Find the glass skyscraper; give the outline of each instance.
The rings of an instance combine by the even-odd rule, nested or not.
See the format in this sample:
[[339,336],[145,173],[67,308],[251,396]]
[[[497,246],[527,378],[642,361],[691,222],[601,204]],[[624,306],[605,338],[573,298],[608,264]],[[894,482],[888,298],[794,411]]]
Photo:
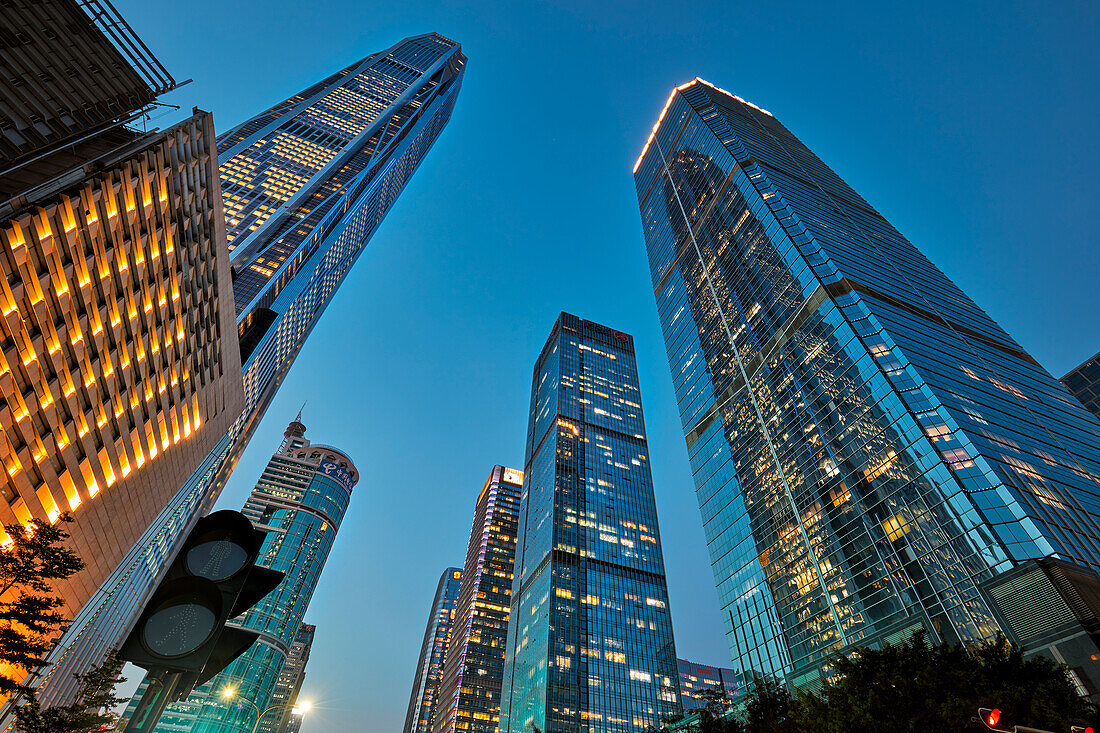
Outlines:
[[108,579],[85,606],[50,657],[49,679],[60,683],[43,688],[39,698],[49,705],[73,692],[71,672],[84,670],[118,643],[170,557],[176,541],[213,502],[305,340],[349,270],[448,121],[463,79],[465,58],[458,43],[434,33],[412,37],[345,68],[222,135],[217,142],[223,204],[232,263],[233,290],[244,379],[245,407],[242,414]]
[[[186,700],[168,706],[156,730],[160,733],[250,733],[270,722],[271,729],[282,721],[283,707],[268,711],[273,704],[272,699],[301,627],[303,619],[360,475],[351,459],[341,450],[304,439],[305,426],[297,420],[290,423],[279,451],[272,456],[242,511],[257,528],[267,532],[256,563],[282,572],[286,575],[277,588],[232,623],[261,634],[252,646],[209,682],[195,690]],[[226,688],[234,691],[230,700],[222,696]],[[143,691],[140,687],[131,707]]]
[[534,368],[499,730],[503,733],[530,733],[533,725],[545,733],[612,732],[636,733],[681,710],[675,649],[633,343],[629,335],[562,312]]
[[735,670],[731,669],[716,667],[684,659],[678,659],[677,663],[682,704],[686,712],[706,708],[708,701],[699,695],[706,692],[720,691],[724,693],[731,707],[734,700],[739,697],[744,687],[743,681]]
[[455,616],[450,632],[442,678],[432,723],[432,733],[496,733],[499,720],[501,685],[510,612],[518,517],[523,475],[521,471],[497,465],[492,470],[477,499]]
[[430,612],[415,674],[403,733],[430,733],[439,695],[439,689],[442,679],[444,662],[453,623],[461,585],[462,571],[453,567],[447,569],[440,578]]
[[1063,376],[1060,381],[1094,414],[1100,416],[1100,354],[1096,354]]
[[927,628],[932,638],[967,641],[988,638],[999,629],[980,583],[1028,559],[1052,555],[1095,569],[1100,568],[1100,423],[950,280],[769,113],[697,78],[673,90],[634,171],[652,279],[733,660],[739,672],[780,674],[796,685],[815,681],[831,656],[854,644],[869,645]]

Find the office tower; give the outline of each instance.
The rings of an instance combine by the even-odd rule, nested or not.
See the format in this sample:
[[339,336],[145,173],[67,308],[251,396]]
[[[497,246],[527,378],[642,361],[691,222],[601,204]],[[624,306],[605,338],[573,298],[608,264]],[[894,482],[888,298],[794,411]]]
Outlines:
[[87,565],[83,571],[54,585],[69,617],[77,613],[179,489],[179,477],[192,473],[242,411],[243,395],[211,115],[201,112],[161,133],[145,134],[122,125],[175,83],[109,6],[90,18],[78,3],[52,0],[40,3],[9,3],[0,12],[4,21],[2,61],[9,69],[0,85],[0,293],[0,462],[0,523],[54,522],[62,512],[72,511],[71,545]]
[[51,704],[73,693],[71,673],[84,670],[120,641],[126,626],[162,573],[177,541],[212,504],[301,347],[350,268],[449,119],[463,76],[465,59],[458,44],[436,34],[415,36],[348,66],[228,132],[218,140],[218,154],[234,280],[234,296],[244,375],[245,410],[190,478],[183,480],[177,494],[76,620],[50,658],[53,683],[40,691],[39,699]]
[[710,666],[684,659],[676,659],[679,677],[680,697],[685,712],[706,708],[706,701],[695,695],[705,691],[721,690],[731,703],[739,696],[743,686],[740,681],[738,673],[733,669]]
[[125,126],[139,119],[156,97],[176,87],[176,82],[110,3],[69,0],[12,0],[0,8],[0,56],[5,70],[0,81],[0,202],[9,200],[141,137],[143,133]]
[[[279,723],[283,709],[270,710],[263,718],[257,714],[276,704],[272,699],[349,502],[359,475],[352,460],[338,448],[307,441],[300,416],[288,425],[282,445],[269,461],[242,511],[257,528],[267,532],[256,563],[282,572],[286,575],[278,587],[233,623],[261,634],[252,647],[206,684],[196,689],[186,700],[169,706],[156,729],[158,733],[186,730],[192,733],[249,733],[266,722]],[[229,688],[235,692],[229,700],[222,693]]]
[[534,368],[532,390],[500,722],[500,733],[530,733],[533,726],[546,733],[590,730],[636,732],[681,711],[673,635],[632,336],[562,312]]
[[278,706],[277,711],[271,712],[272,720],[261,720],[258,730],[264,733],[297,733],[301,726],[302,716],[293,712],[301,690],[316,628],[312,625],[303,623],[299,627],[275,686],[268,706]]
[[523,472],[497,465],[492,470],[477,499],[454,622],[451,629],[439,693],[432,724],[432,733],[454,733],[459,730],[474,733],[496,733],[499,720],[501,687],[508,630],[519,505],[523,479]]
[[1061,378],[1062,384],[1079,399],[1082,404],[1095,415],[1100,415],[1100,354],[1096,354]]
[[61,512],[74,512],[71,545],[86,563],[86,569],[56,586],[70,616],[80,609],[178,490],[178,477],[193,472],[240,413],[244,398],[231,306],[230,276],[213,161],[213,128],[210,114],[202,113],[100,160],[100,171],[90,176],[82,171],[43,187],[3,221],[0,339],[0,388],[7,408],[0,411],[0,452],[6,471],[0,475],[0,522],[55,521]]
[[441,577],[434,598],[419,656],[403,733],[430,733],[439,696],[439,687],[442,680],[444,663],[455,615],[461,585],[462,571],[457,568],[447,568]]
[[769,113],[697,78],[673,90],[634,169],[654,289],[735,669],[742,674],[777,673],[796,685],[814,683],[831,657],[851,646],[900,639],[923,627],[932,639],[967,642],[992,637],[999,627],[979,584],[1020,563],[1052,554],[1095,569],[1100,566],[1100,533],[1097,528],[1100,425],[1069,393],[921,253]]

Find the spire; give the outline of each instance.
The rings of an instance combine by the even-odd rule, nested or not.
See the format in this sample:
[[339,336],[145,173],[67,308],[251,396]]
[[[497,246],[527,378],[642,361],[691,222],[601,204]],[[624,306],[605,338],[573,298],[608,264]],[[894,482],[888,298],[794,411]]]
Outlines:
[[292,438],[305,436],[306,427],[301,421],[305,403],[303,404],[294,420],[290,422],[284,434],[284,438],[288,440]]

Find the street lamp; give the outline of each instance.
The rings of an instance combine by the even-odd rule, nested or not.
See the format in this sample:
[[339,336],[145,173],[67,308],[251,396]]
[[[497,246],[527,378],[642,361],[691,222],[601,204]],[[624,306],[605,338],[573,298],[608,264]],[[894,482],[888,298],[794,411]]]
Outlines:
[[[257,711],[257,717],[252,729],[252,733],[256,733],[260,720],[269,712],[282,708],[291,708],[293,713],[303,716],[311,707],[311,703],[307,700],[299,703],[283,704],[271,706],[261,711],[258,705],[253,701],[247,698],[241,698],[242,699],[252,705]],[[221,695],[224,699],[229,700],[237,696],[237,689],[231,686],[227,686],[222,690]]]

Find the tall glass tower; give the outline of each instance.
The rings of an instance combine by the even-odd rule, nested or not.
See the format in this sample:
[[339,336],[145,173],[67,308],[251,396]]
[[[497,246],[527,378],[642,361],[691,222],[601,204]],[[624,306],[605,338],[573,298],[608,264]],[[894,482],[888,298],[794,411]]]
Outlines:
[[432,726],[433,733],[496,733],[499,720],[501,685],[510,611],[518,518],[523,472],[497,465],[492,470],[477,499],[455,616],[450,635]]
[[999,629],[981,583],[1030,558],[1052,555],[1100,569],[1100,423],[950,280],[769,113],[697,78],[673,90],[633,171],[655,293],[733,659],[741,673],[778,673],[798,685],[818,678],[828,659],[847,646],[895,639],[923,626],[933,638],[968,641],[989,637]]
[[244,411],[81,612],[50,657],[49,679],[59,683],[44,688],[39,698],[50,705],[74,691],[71,672],[84,670],[118,644],[171,555],[175,542],[213,502],[303,344],[343,279],[448,121],[463,79],[465,58],[458,43],[434,33],[412,37],[345,68],[222,135],[216,143],[233,276],[233,291],[244,378]]
[[430,733],[437,705],[445,658],[449,642],[461,585],[462,570],[452,567],[445,570],[439,581],[428,620],[415,674],[403,733]]
[[[205,685],[196,689],[186,700],[169,706],[156,729],[160,733],[174,733],[182,729],[194,733],[248,733],[260,729],[271,729],[280,722],[284,709],[269,710],[264,717],[257,717],[270,706],[315,589],[360,475],[352,461],[342,450],[305,440],[305,426],[296,419],[289,426],[279,450],[272,456],[242,511],[256,527],[267,532],[256,563],[282,572],[286,575],[278,587],[233,623],[261,634],[251,648]],[[140,687],[130,706],[135,707],[143,691]],[[233,691],[232,699],[225,699],[222,694],[227,688]]]
[[533,381],[499,730],[503,733],[530,733],[533,726],[546,733],[589,731],[635,733],[681,710],[676,656],[632,337],[562,312],[536,364]]

